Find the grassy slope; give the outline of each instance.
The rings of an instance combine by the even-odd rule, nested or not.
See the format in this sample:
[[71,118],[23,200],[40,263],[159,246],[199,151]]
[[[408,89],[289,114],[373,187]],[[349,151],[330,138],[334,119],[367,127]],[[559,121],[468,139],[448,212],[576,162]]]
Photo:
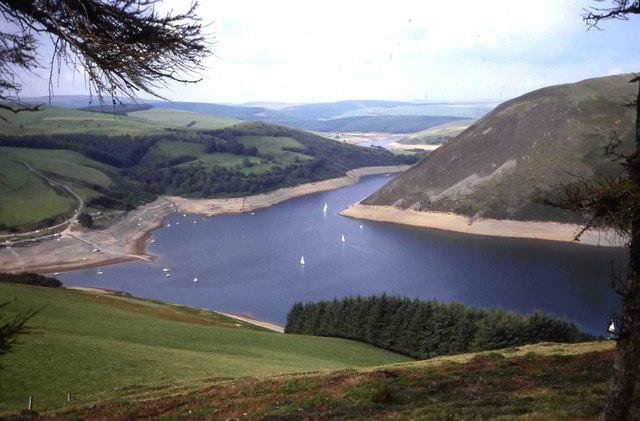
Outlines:
[[230,126],[241,121],[232,118],[220,117],[170,109],[154,109],[137,112],[133,112],[128,115],[115,115],[107,113],[96,113],[52,106],[46,108],[39,112],[26,112],[15,115],[0,110],[0,116],[6,117],[10,123],[0,120],[0,134],[14,135],[86,133],[108,135],[144,135],[163,134],[166,127],[173,128],[187,129],[188,124],[195,121],[188,131],[207,129],[216,129]]
[[97,113],[54,107],[48,107],[39,112],[26,112],[15,115],[5,115],[6,111],[0,111],[0,115],[5,116],[11,123],[0,122],[0,134],[19,135],[77,133],[87,133],[109,135],[120,135],[124,134],[137,135],[158,134],[163,132],[163,126],[152,121],[126,116]]
[[201,114],[193,112],[180,110],[155,108],[147,110],[129,113],[130,116],[144,119],[155,123],[173,127],[187,127],[198,130],[205,129],[217,129],[230,126],[241,122],[241,120],[228,117],[223,117]]
[[[576,345],[542,344],[488,353],[472,354],[373,368],[257,378],[253,377],[229,380],[214,379],[131,388],[108,392],[93,401],[71,403],[57,413],[47,413],[47,419],[264,419],[425,419],[432,420],[455,419],[497,419],[556,420],[595,419],[604,401],[612,359],[612,342],[598,342]],[[638,419],[640,412],[636,404],[629,419]]]
[[112,167],[87,158],[76,152],[65,150],[48,150],[44,154],[42,150],[25,148],[0,147],[0,196],[2,200],[0,207],[0,222],[10,225],[17,225],[33,223],[58,214],[72,212],[78,202],[67,195],[61,195],[57,193],[41,178],[28,171],[19,161],[26,161],[36,170],[59,181],[70,185],[86,202],[100,194],[96,191],[83,185],[89,183],[106,187],[110,185],[111,181],[109,174],[116,170]]
[[74,201],[57,193],[47,185],[45,181],[32,173],[22,164],[9,159],[0,149],[0,222],[9,226],[32,222],[36,222],[48,217],[68,212],[73,209]]
[[406,361],[407,358],[355,342],[345,340],[284,335],[264,331],[214,313],[138,299],[101,295],[62,289],[50,289],[0,283],[0,297],[13,301],[3,312],[15,312],[46,307],[29,322],[33,333],[20,337],[19,343],[12,352],[0,358],[0,413],[22,409],[29,395],[33,395],[38,409],[62,406],[69,392],[81,401],[90,401],[99,395],[127,388],[136,390],[158,384],[192,381],[208,378],[230,378],[249,375],[258,376],[307,371],[328,370],[379,365],[384,363]]
[[438,144],[442,143],[452,137],[456,136],[473,124],[477,120],[473,119],[468,119],[466,120],[460,120],[439,125],[432,128],[415,133],[399,141],[398,143],[407,145]]

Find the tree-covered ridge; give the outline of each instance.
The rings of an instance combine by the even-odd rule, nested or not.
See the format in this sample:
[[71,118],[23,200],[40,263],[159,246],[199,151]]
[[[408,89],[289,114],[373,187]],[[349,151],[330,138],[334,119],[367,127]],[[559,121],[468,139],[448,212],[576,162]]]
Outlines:
[[0,146],[5,146],[44,149],[65,149],[75,151],[91,159],[120,168],[134,166],[144,157],[154,143],[159,140],[160,136],[132,137],[130,135],[112,136],[89,134],[58,134],[56,135],[0,136]]
[[[168,129],[161,133],[142,136],[76,133],[54,134],[8,135],[0,136],[0,157],[4,156],[4,166],[0,166],[0,176],[14,181],[12,185],[3,186],[5,191],[10,191],[19,203],[23,196],[31,198],[35,190],[19,180],[26,180],[33,175],[20,163],[25,162],[45,176],[81,192],[87,206],[93,210],[123,209],[127,210],[153,200],[159,195],[165,194],[195,198],[241,196],[266,192],[290,186],[344,176],[347,171],[358,167],[396,165],[414,163],[419,157],[408,155],[395,155],[385,149],[374,147],[365,148],[331,140],[301,131],[259,122],[241,123],[225,130],[195,131],[186,132]],[[73,208],[60,210],[19,222],[6,222],[0,216],[0,230],[21,231],[49,226],[57,219],[62,221]],[[61,151],[71,151],[81,155],[81,159],[62,156]],[[51,153],[34,155],[29,149],[50,150]],[[65,197],[66,193],[55,191],[55,195]],[[77,161],[71,165],[70,159]]]
[[302,304],[295,303],[287,316],[286,333],[348,338],[368,343],[388,350],[423,359],[437,356],[498,349],[542,342],[558,342],[571,343],[593,340],[591,336],[582,333],[574,322],[566,321],[536,311],[526,316],[501,309],[480,309],[470,308],[456,302],[445,304],[435,300],[423,301],[384,294],[380,296],[362,297],[349,297],[338,300]]

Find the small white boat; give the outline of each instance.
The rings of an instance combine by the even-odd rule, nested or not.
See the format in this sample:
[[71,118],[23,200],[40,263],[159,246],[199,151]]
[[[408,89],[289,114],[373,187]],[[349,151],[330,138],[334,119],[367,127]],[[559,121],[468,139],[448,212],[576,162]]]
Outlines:
[[170,273],[165,273],[167,274],[164,276],[169,277],[172,275]]
[[103,273],[104,272],[99,269],[96,274],[98,275],[102,275]]
[[363,225],[358,226],[361,228],[359,229],[363,229]]
[[151,239],[150,242],[151,243],[155,243],[156,240],[155,239]]
[[612,320],[608,328],[608,332],[611,333],[615,333],[616,331],[616,329],[614,321]]
[[346,236],[342,235],[341,240],[342,243],[345,243],[346,241],[345,237]]
[[194,277],[193,282],[196,283],[198,282],[198,278],[196,277]]
[[166,268],[166,267],[161,270],[164,272],[168,272],[172,269],[169,268]]
[[300,265],[305,265],[305,263],[304,256],[302,256],[300,261]]
[[323,209],[323,213],[324,212],[326,213],[328,209],[328,204],[325,202]]
[[171,225],[169,222],[166,226],[166,227],[170,227]]
[[57,276],[61,273],[57,272],[56,272],[52,275]]

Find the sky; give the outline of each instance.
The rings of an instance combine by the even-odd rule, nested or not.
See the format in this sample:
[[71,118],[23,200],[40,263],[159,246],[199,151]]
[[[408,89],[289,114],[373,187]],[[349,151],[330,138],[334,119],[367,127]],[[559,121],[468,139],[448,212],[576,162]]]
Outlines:
[[[589,0],[538,0],[531,2],[508,0],[458,0],[454,1],[412,0],[379,1],[341,0],[304,1],[296,0],[202,0],[197,11],[207,26],[206,30],[215,40],[215,54],[206,60],[201,82],[194,85],[175,84],[160,93],[170,100],[222,103],[271,102],[307,103],[357,99],[460,101],[505,100],[545,86],[574,82],[588,78],[640,70],[640,20],[636,16],[629,21],[609,21],[601,24],[601,30],[589,30],[581,17],[587,7],[604,4]],[[83,76],[66,69],[54,82],[54,95],[86,93]],[[48,73],[47,69],[38,77],[22,76],[25,83],[22,96],[47,95]],[[178,12],[185,11],[186,0],[164,0],[161,7]],[[48,48],[42,47],[43,63],[49,63]]]

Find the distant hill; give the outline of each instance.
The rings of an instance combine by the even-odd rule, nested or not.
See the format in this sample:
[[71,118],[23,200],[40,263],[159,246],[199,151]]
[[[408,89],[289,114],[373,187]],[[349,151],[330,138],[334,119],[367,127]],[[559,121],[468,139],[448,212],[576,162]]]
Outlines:
[[577,183],[577,177],[599,177],[614,176],[620,173],[621,167],[606,158],[604,148],[616,133],[623,142],[620,151],[629,151],[633,149],[634,109],[622,106],[635,97],[636,88],[628,82],[630,76],[622,75],[585,80],[581,82],[544,88],[505,102],[409,170],[386,185],[363,202],[367,205],[391,205],[406,209],[453,212],[465,215],[503,219],[568,221],[576,219],[575,215],[536,203],[535,196],[554,197],[560,194],[562,184]]
[[[243,120],[258,120],[274,124],[305,130],[321,132],[371,132],[394,133],[411,133],[427,129],[440,124],[460,119],[462,117],[442,115],[427,115],[418,112],[414,115],[410,115],[394,112],[395,107],[407,107],[411,103],[367,100],[369,101],[343,101],[332,103],[309,104],[276,109],[203,103],[177,102],[160,102],[151,104],[158,108],[168,108],[227,117]],[[343,117],[337,117],[346,113],[373,106],[387,110],[389,115],[380,112],[376,115],[355,115]]]
[[329,119],[334,118],[348,112],[352,112],[358,110],[366,110],[375,107],[389,109],[394,107],[410,105],[412,103],[405,102],[374,100],[352,100],[350,101],[343,101],[323,103],[306,104],[302,105],[288,107],[280,110],[285,114],[302,119],[310,119],[314,120],[321,119]]
[[[162,109],[186,111],[204,115],[248,121],[257,120],[279,125],[305,130],[321,132],[346,132],[413,133],[428,129],[441,124],[465,118],[479,118],[493,108],[493,103],[419,103],[378,100],[352,100],[322,103],[296,104],[260,102],[237,105],[196,102],[144,100],[137,103],[127,100],[113,104],[109,101],[100,103],[98,99],[80,95],[54,96],[50,105],[108,114],[125,115],[143,110]],[[36,104],[49,104],[49,97],[32,97],[24,100]]]

